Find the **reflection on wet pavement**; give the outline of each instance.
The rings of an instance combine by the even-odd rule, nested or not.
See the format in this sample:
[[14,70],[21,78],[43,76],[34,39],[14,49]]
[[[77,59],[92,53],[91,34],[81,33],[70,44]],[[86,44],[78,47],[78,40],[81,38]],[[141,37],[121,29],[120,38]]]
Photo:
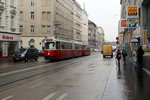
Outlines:
[[110,74],[108,81],[103,98],[102,100],[150,100],[150,76],[143,71],[142,68],[134,68],[132,64],[130,62],[126,62],[125,65],[122,61],[121,64],[120,69],[116,66],[118,65],[114,65]]
[[9,59],[5,61],[0,62],[0,68],[13,67],[13,65],[24,64],[30,63],[33,62],[40,62],[44,61],[44,57],[42,56],[40,56],[37,61],[33,60],[31,60],[28,62],[21,61],[13,62],[13,60],[11,59]]

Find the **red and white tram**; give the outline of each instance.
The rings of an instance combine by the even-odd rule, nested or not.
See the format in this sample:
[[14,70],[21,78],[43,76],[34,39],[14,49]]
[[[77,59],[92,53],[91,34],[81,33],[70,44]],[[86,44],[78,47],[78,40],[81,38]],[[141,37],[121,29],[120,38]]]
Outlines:
[[44,54],[45,60],[58,60],[70,58],[77,57],[81,56],[90,55],[90,48],[88,46],[77,43],[75,43],[67,41],[52,39],[47,39],[45,43],[45,47]]

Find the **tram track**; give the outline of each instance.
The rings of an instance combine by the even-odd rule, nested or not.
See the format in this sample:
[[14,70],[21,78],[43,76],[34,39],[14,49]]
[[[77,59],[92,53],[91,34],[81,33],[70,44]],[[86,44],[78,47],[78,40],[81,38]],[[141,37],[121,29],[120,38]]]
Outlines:
[[93,55],[91,56],[86,56],[86,58],[73,59],[61,61],[55,63],[51,63],[42,65],[39,65],[35,67],[35,66],[28,68],[21,69],[0,74],[0,92],[3,91],[4,91],[10,88],[11,86],[11,88],[17,86],[26,82],[31,81],[35,79],[46,75],[65,67],[70,66],[74,64],[84,62],[82,61],[87,61],[91,59],[96,58],[94,57],[98,55]]

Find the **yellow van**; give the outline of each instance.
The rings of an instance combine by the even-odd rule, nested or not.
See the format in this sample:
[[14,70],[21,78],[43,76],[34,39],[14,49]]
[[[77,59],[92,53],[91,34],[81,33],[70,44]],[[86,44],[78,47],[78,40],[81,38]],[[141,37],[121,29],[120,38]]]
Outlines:
[[110,56],[112,59],[113,57],[113,50],[112,45],[104,45],[103,48],[103,58],[107,58],[105,57]]

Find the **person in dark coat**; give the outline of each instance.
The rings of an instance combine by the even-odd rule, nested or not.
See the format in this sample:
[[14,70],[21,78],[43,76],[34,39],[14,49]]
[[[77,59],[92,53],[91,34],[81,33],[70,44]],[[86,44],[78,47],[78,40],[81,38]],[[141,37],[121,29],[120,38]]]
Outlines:
[[116,58],[118,62],[119,67],[120,65],[121,53],[119,49],[118,49],[116,53]]
[[137,64],[141,66],[143,63],[143,59],[144,51],[140,45],[139,48],[138,48],[136,53],[137,55]]
[[124,62],[125,62],[127,54],[127,53],[123,48],[122,53],[122,54]]

